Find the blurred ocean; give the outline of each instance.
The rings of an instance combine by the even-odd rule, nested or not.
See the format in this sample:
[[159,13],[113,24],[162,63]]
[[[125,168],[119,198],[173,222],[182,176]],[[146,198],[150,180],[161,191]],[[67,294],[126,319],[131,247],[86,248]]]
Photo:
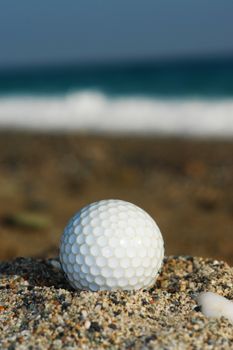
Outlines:
[[121,132],[144,134],[152,133],[174,135],[181,135],[229,137],[233,136],[233,59],[208,59],[201,61],[151,63],[132,63],[113,65],[47,67],[0,71],[0,129],[34,129],[42,131],[75,131],[104,132],[108,133]]

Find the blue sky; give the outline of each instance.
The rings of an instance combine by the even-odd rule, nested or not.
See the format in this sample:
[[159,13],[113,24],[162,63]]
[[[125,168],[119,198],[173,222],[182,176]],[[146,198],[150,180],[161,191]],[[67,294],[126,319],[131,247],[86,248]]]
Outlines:
[[217,54],[227,55],[233,54],[233,0],[110,0],[12,0],[1,0],[0,5],[0,67],[19,65],[73,62],[86,62],[135,59],[166,58]]

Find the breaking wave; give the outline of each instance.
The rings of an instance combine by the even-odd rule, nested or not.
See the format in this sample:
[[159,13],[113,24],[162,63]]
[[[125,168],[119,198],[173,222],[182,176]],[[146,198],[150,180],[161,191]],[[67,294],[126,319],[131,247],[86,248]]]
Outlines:
[[233,135],[233,99],[219,100],[189,99],[178,100],[170,99],[159,99],[134,96],[129,97],[110,97],[99,92],[85,91],[59,96],[5,96],[0,97],[0,129],[24,129],[46,131],[86,131],[96,133],[120,133],[155,134],[191,136],[229,137]]

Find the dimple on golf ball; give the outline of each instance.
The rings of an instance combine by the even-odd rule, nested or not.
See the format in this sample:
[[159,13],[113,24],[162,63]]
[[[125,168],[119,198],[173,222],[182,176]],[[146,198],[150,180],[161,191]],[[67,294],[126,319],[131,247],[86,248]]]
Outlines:
[[102,200],[86,206],[77,213],[69,222],[65,229],[61,239],[60,252],[60,259],[62,267],[71,285],[77,289],[84,289],[93,291],[104,290],[134,290],[150,287],[154,282],[162,263],[164,255],[164,248],[162,235],[157,225],[150,215],[134,204],[125,201],[112,199],[110,200]]

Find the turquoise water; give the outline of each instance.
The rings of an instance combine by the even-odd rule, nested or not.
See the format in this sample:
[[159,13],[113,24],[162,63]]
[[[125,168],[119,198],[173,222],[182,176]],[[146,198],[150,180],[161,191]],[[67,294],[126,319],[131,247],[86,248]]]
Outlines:
[[177,97],[181,98],[190,96],[208,98],[218,98],[233,97],[233,59],[214,59],[210,60],[184,62],[156,62],[132,63],[113,65],[79,66],[69,66],[32,68],[17,70],[0,71],[0,94],[30,94],[34,95],[59,94],[65,94],[75,91],[90,90],[99,91],[105,94],[113,96],[123,96],[136,95],[152,97]]

